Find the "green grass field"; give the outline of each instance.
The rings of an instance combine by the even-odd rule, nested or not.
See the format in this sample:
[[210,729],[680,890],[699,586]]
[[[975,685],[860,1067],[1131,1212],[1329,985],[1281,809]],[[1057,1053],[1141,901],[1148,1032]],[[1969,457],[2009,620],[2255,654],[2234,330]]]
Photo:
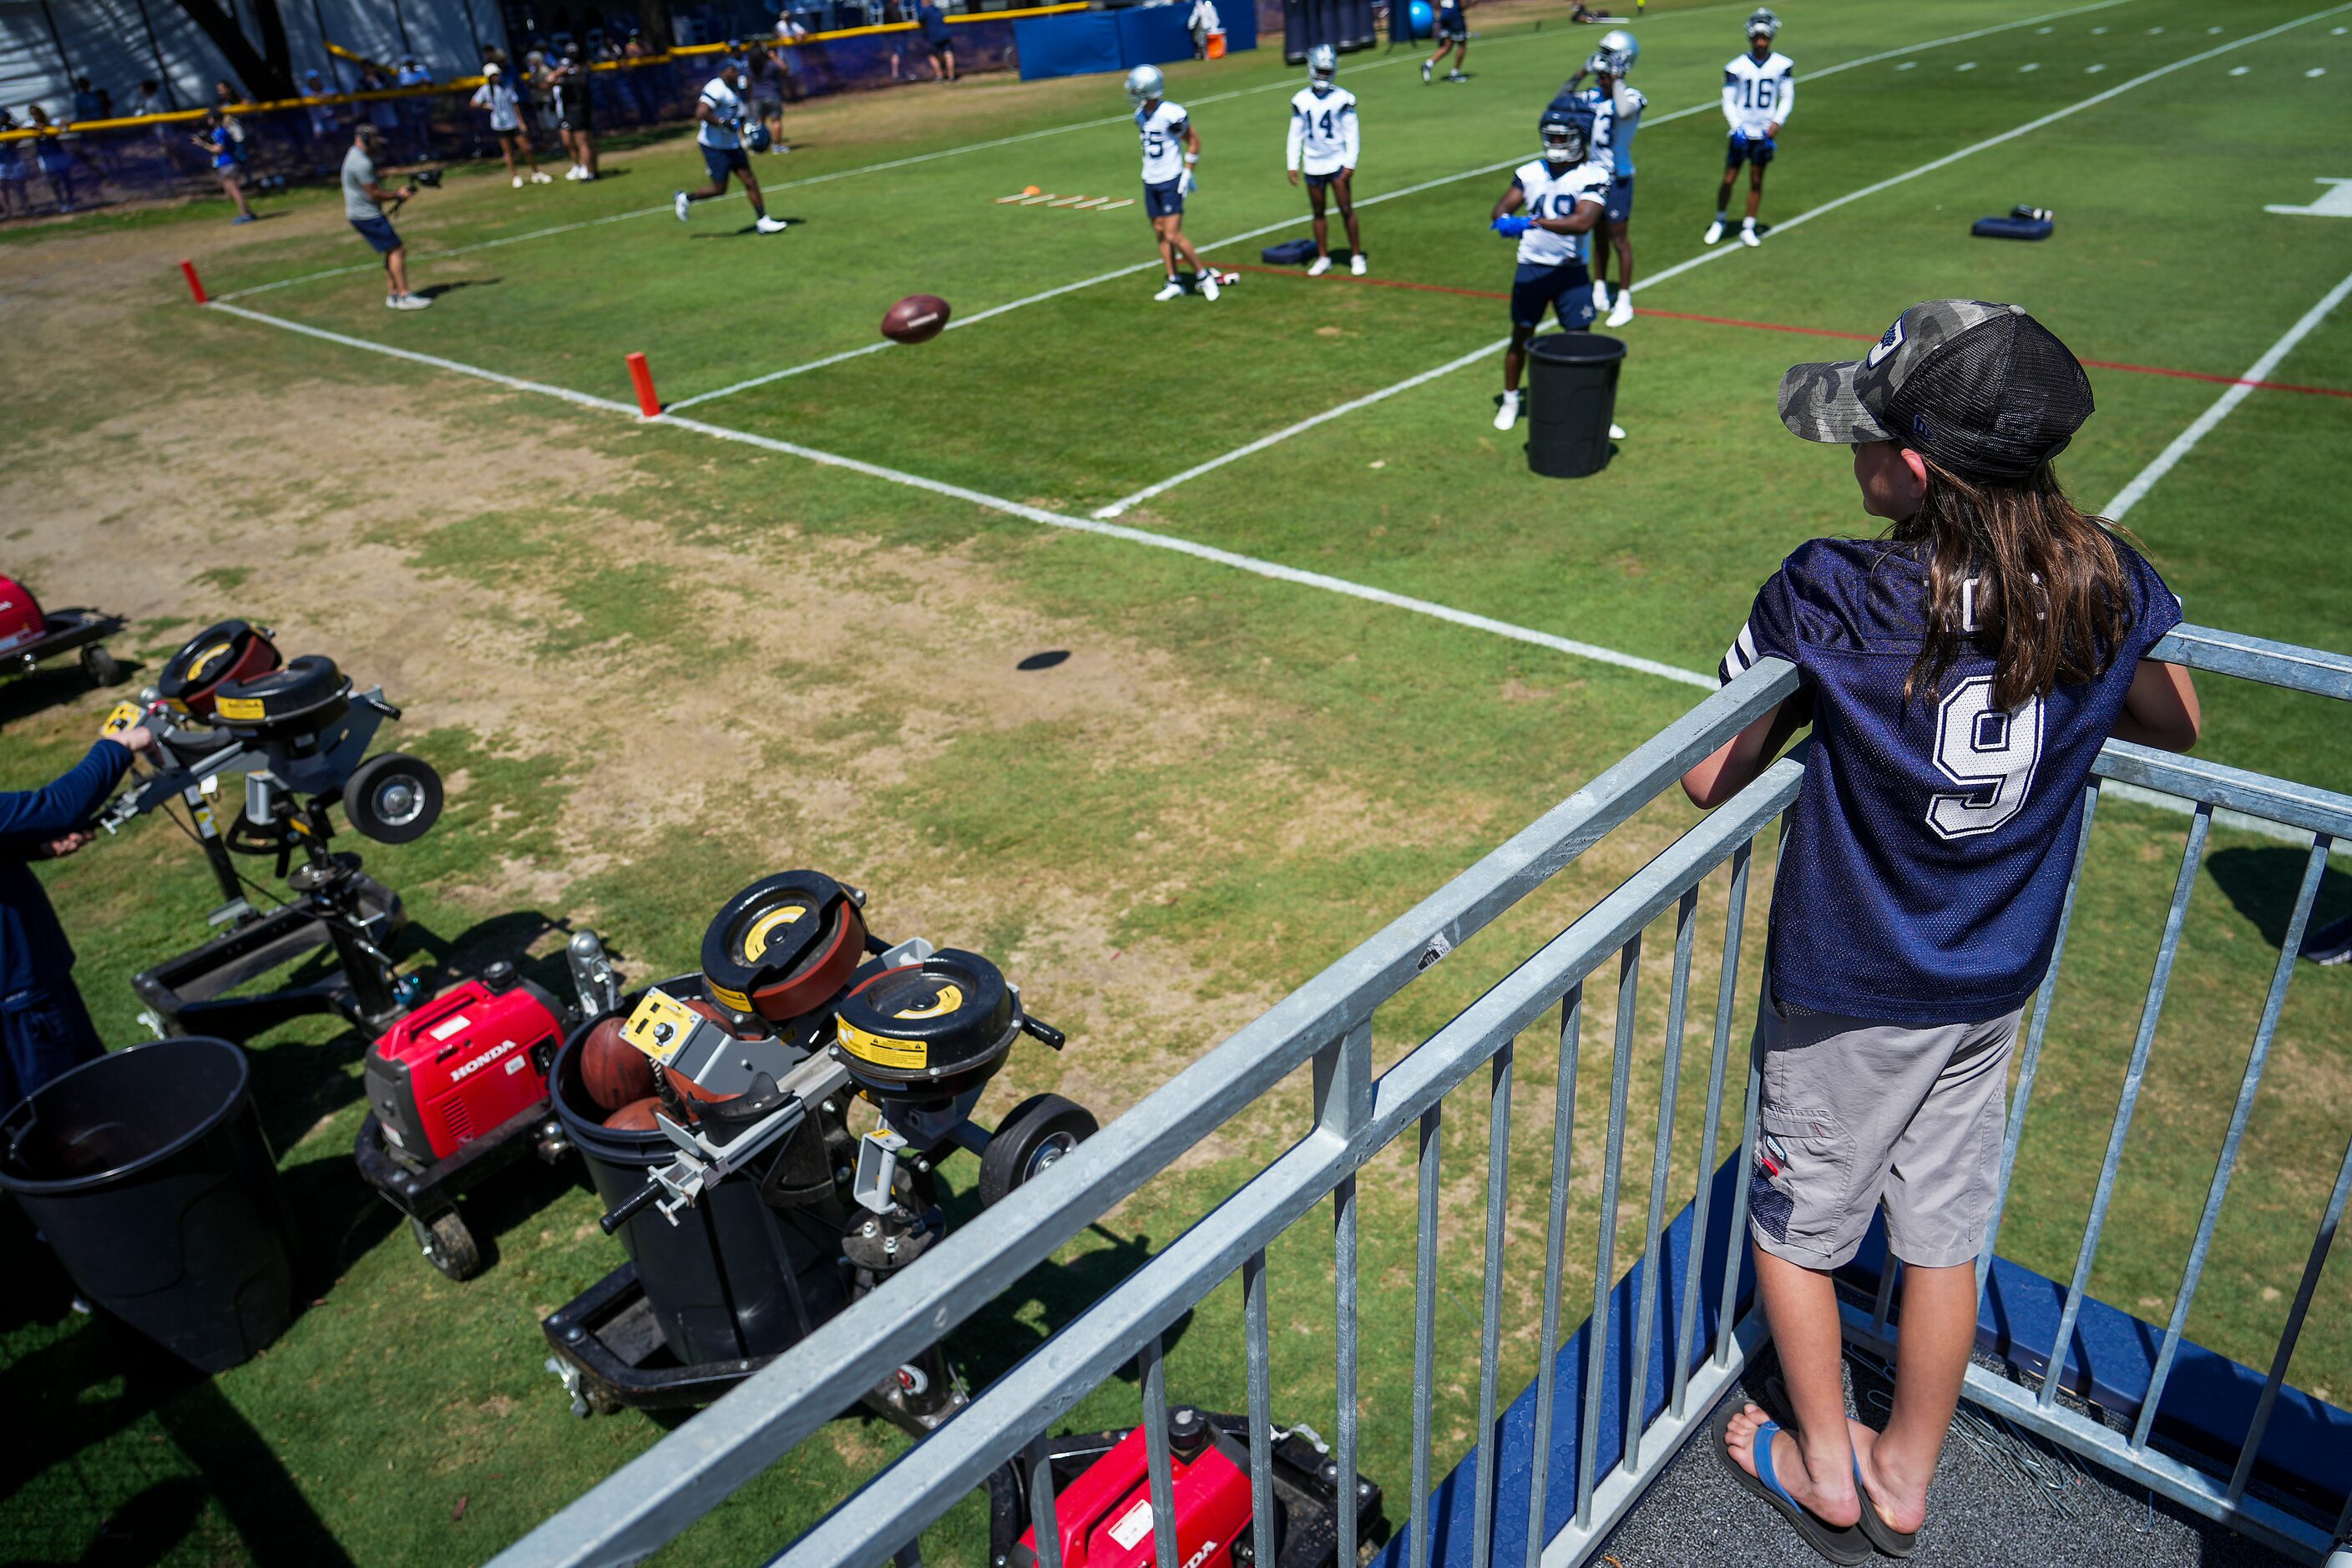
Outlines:
[[[1603,474],[1572,484],[1529,474],[1519,437],[1491,429],[1499,354],[1391,392],[1507,331],[1508,247],[1485,229],[1510,165],[1533,155],[1535,115],[1593,37],[1531,4],[1483,9],[1469,86],[1424,88],[1403,52],[1354,57],[1370,279],[1250,273],[1217,301],[1150,302],[1157,266],[1138,207],[1105,213],[999,205],[1044,192],[1133,195],[1135,145],[1112,79],[972,80],[794,110],[791,157],[761,159],[772,210],[795,221],[763,237],[733,195],[673,221],[677,185],[699,181],[683,136],[616,157],[605,182],[511,192],[500,177],[455,176],[401,218],[433,310],[391,314],[335,203],[302,195],[236,231],[217,205],[23,230],[0,247],[0,310],[39,394],[0,428],[7,568],[55,603],[96,602],[134,616],[117,650],[154,664],[195,625],[235,613],[273,624],[291,650],[329,652],[406,707],[399,739],[452,781],[445,825],[402,849],[369,848],[372,870],[407,897],[420,966],[516,953],[553,973],[556,918],[604,931],[634,980],[688,969],[718,901],[754,875],[822,867],[871,889],[876,921],[1000,958],[1037,1012],[1071,1030],[1069,1051],[1023,1049],[990,1089],[984,1119],[1042,1088],[1108,1118],[1681,712],[1697,689],[1606,660],[1066,525],[1299,423],[1388,393],[1132,504],[1119,523],[1685,670],[1710,672],[1759,584],[1799,541],[1865,528],[1843,458],[1779,428],[1772,389],[1798,358],[1843,357],[1916,298],[1966,294],[2023,302],[2095,366],[2099,411],[2060,468],[2086,506],[2114,498],[2345,278],[2343,220],[2270,214],[2346,174],[2352,6],[2147,0],[1883,5],[1834,0],[1783,10],[1801,86],[1754,249],[1705,249],[1723,128],[1713,105],[1743,6],[1653,6],[1636,83],[1649,95],[1619,419],[1630,432]],[[429,1271],[349,1155],[364,1040],[321,1024],[288,1028],[256,1052],[258,1091],[310,1252],[300,1320],[257,1361],[204,1384],[125,1373],[88,1320],[21,1323],[0,1335],[0,1388],[27,1442],[0,1469],[8,1551],[26,1562],[434,1563],[485,1558],[663,1434],[636,1415],[575,1421],[541,1366],[537,1321],[618,1262],[581,1184],[533,1167],[467,1201],[499,1258],[455,1286]],[[2345,512],[2352,321],[2340,308],[2311,330],[2128,513],[2193,621],[2326,648],[2351,647]],[[2159,1322],[2168,1310],[2303,852],[2219,828],[2200,878],[2094,1289]],[[2103,806],[2001,1249],[2063,1278],[2070,1267],[2186,827],[2183,817],[2119,801]],[[2352,972],[2303,967],[2191,1319],[2190,1336],[2258,1367],[2268,1360],[2352,1116]],[[1227,1129],[950,1339],[984,1383],[1297,1135],[1303,1083]],[[78,973],[110,1039],[141,1037],[126,976],[203,936],[213,891],[193,850],[159,822],[44,870],[80,952]],[[1205,143],[1186,230],[1228,266],[1304,230],[1304,199],[1280,174],[1285,100],[1299,77],[1270,51],[1170,70]],[[1364,1465],[1402,1518],[1410,1474],[1411,1151],[1393,1151],[1364,1184]],[[1391,1060],[1692,819],[1677,798],[1647,812],[1382,1016]],[[679,1563],[763,1557],[902,1441],[870,1422],[842,1421],[742,1492],[665,1555]],[[1448,1121],[1437,1460],[1440,1474],[1470,1443],[1481,1279],[1483,1105],[1459,1103]],[[2209,680],[2202,754],[2336,789],[2352,787],[2352,735],[2317,701]],[[1523,1044],[1511,1151],[1506,1393],[1531,1375],[1553,1091],[1549,1047]],[[1328,1429],[1328,1226],[1310,1222],[1273,1255],[1278,1415]],[[13,788],[79,756],[108,699],[60,672],[0,689],[0,776]],[[1238,1295],[1213,1296],[1176,1337],[1178,1398],[1237,1409],[1242,1402]],[[2296,1384],[2340,1402],[2352,1378],[2352,1304],[2341,1266],[2323,1285],[2294,1369]],[[1595,1006],[1579,1083],[1576,1226],[1589,1237],[1598,1206],[1609,1010]],[[1646,1172],[1664,1025],[1664,932],[1652,933],[1628,1173]],[[873,348],[888,301],[914,290],[948,298],[967,324],[918,348]],[[1967,238],[1967,224],[2024,201],[2056,209],[2058,231],[2041,246]],[[643,422],[632,411],[625,354],[712,430]],[[1711,1001],[1720,879],[1703,902],[1694,996]],[[927,1542],[942,1561],[978,1562],[977,1504]],[[173,264],[193,258],[215,295],[269,320],[195,311]],[[1114,1383],[1073,1417],[1081,1427],[1135,1418],[1131,1383]],[[1711,1007],[1696,1001],[1686,1101],[1704,1085]],[[2320,919],[2352,909],[2352,882],[2331,872]],[[1686,1111],[1676,1184],[1693,1179],[1699,1128]],[[953,1214],[971,1213],[970,1163],[950,1166]],[[1038,673],[1013,668],[1045,648],[1072,658]]]

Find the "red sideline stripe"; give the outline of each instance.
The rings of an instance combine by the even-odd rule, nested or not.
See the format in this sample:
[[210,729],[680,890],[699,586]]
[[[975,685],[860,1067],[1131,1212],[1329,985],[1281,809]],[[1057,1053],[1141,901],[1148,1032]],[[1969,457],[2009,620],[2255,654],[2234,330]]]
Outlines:
[[[2316,386],[2093,359],[2080,361],[2086,367],[2228,385],[2242,384],[2257,389],[2352,399],[2352,389]],[[1675,311],[1643,307],[1641,315],[1696,323],[1862,342],[1877,342],[1877,334]],[[1507,300],[1508,292],[1456,288],[1390,279],[1346,275],[1335,280],[1349,283]],[[1298,268],[1240,264],[1238,270],[1305,279]]]

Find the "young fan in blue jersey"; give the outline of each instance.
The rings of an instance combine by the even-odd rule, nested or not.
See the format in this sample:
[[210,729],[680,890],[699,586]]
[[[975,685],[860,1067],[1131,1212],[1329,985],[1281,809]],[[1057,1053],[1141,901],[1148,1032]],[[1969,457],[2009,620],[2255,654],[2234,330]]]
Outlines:
[[[1694,804],[1717,805],[1760,774],[1798,727],[1813,726],[1803,783],[1781,849],[1754,1050],[1763,1088],[1748,1204],[1757,1276],[1795,1418],[1786,1428],[1752,1405],[1725,1414],[1716,1441],[1726,1466],[1833,1563],[1911,1553],[1975,1338],[1976,1262],[1994,1198],[2009,1059],[2021,1013],[2046,973],[2075,855],[2088,769],[2109,736],[2178,752],[2197,739],[2199,707],[2187,670],[2147,658],[2181,612],[2157,573],[2128,543],[2069,502],[2049,467],[2094,408],[2086,376],[2063,343],[2015,305],[1938,300],[1908,309],[1862,362],[1794,366],[1780,387],[1781,421],[1801,438],[1851,445],[1864,510],[1891,525],[1876,539],[1817,538],[1799,548],[1764,585],[1718,672],[1728,682],[1768,656],[1796,665],[1801,689],[1684,776]],[[1834,1269],[1850,1260],[1881,1206],[1893,1255],[1906,1264],[1895,1394],[1883,1433],[1845,1416]]]

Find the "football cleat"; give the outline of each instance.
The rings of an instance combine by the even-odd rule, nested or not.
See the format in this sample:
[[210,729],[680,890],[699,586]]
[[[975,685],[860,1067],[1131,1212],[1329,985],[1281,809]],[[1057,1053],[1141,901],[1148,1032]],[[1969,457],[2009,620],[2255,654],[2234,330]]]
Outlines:
[[1752,223],[1743,225],[1740,234],[1740,240],[1743,246],[1749,247],[1759,247],[1760,238]]
[[1154,301],[1166,301],[1180,298],[1184,292],[1183,287],[1177,279],[1170,278],[1163,288],[1153,296]]
[[1308,53],[1307,59],[1310,74],[1310,83],[1314,85],[1327,85],[1336,74],[1337,65],[1336,52],[1330,45],[1316,45]]
[[1457,69],[1451,72],[1446,79],[1450,82],[1458,83],[1465,83],[1470,79],[1465,73]]
[[787,221],[762,214],[757,220],[755,226],[761,234],[772,234],[784,232],[789,226]]
[[539,170],[534,170],[530,176],[530,183],[536,184],[545,184],[553,183],[552,177]]
[[1585,162],[1590,147],[1590,115],[1580,116],[1562,104],[1555,103],[1540,115],[1538,128],[1545,162],[1559,167]]
[[1125,79],[1125,91],[1131,103],[1139,108],[1147,102],[1158,100],[1164,95],[1165,84],[1163,73],[1155,66],[1139,65],[1129,71]]
[[1612,422],[1609,427],[1609,437],[1613,440],[1622,440],[1626,438],[1626,434],[1622,427]]
[[1329,270],[1331,262],[1328,255],[1321,255],[1317,257],[1307,270],[1307,275],[1311,277],[1320,277]]
[[526,182],[520,174],[513,176],[511,184],[514,189],[521,189]]
[[402,310],[412,310],[427,309],[434,303],[431,298],[412,292],[405,294],[388,296],[386,301],[387,308]]
[[680,191],[674,194],[673,209],[677,220],[683,222],[689,221],[690,199],[687,193]]
[[1199,275],[1197,282],[1198,290],[1206,299],[1213,301],[1219,298],[1220,285],[1218,273],[1213,268]]
[[1497,430],[1507,431],[1511,429],[1518,416],[1520,395],[1515,391],[1507,391],[1501,395],[1497,411],[1494,420],[1494,426]]
[[1703,243],[1708,246],[1716,245],[1723,237],[1724,225],[1721,220],[1716,220],[1709,225],[1703,237]]
[[1352,275],[1360,277],[1367,275],[1368,264],[1364,255],[1358,253],[1351,256],[1350,269]]
[[1604,280],[1595,279],[1591,286],[1591,298],[1596,310],[1606,310],[1609,304],[1607,286]]
[[1606,319],[1605,324],[1612,328],[1624,326],[1633,319],[1634,312],[1629,290],[1620,289],[1614,305]]
[[1421,79],[1424,85],[1430,84],[1433,78],[1433,66],[1428,62],[1424,61],[1421,66]]

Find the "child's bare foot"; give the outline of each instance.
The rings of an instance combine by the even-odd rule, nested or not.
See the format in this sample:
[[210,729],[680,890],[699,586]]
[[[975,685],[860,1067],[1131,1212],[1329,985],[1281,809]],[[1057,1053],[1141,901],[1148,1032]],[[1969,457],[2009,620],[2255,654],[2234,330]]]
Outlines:
[[[1850,1469],[1831,1468],[1828,1481],[1817,1480],[1806,1458],[1797,1433],[1783,1427],[1775,1434],[1772,1464],[1778,1481],[1799,1504],[1832,1526],[1853,1526],[1860,1519],[1860,1507]],[[1756,1431],[1771,1418],[1751,1402],[1726,1427],[1726,1447],[1737,1463],[1751,1475],[1758,1474],[1753,1449]]]
[[1905,1534],[1917,1533],[1925,1521],[1927,1483],[1924,1479],[1913,1484],[1898,1473],[1892,1463],[1882,1466],[1876,1449],[1881,1434],[1859,1421],[1848,1417],[1849,1432],[1869,1504],[1892,1531]]

